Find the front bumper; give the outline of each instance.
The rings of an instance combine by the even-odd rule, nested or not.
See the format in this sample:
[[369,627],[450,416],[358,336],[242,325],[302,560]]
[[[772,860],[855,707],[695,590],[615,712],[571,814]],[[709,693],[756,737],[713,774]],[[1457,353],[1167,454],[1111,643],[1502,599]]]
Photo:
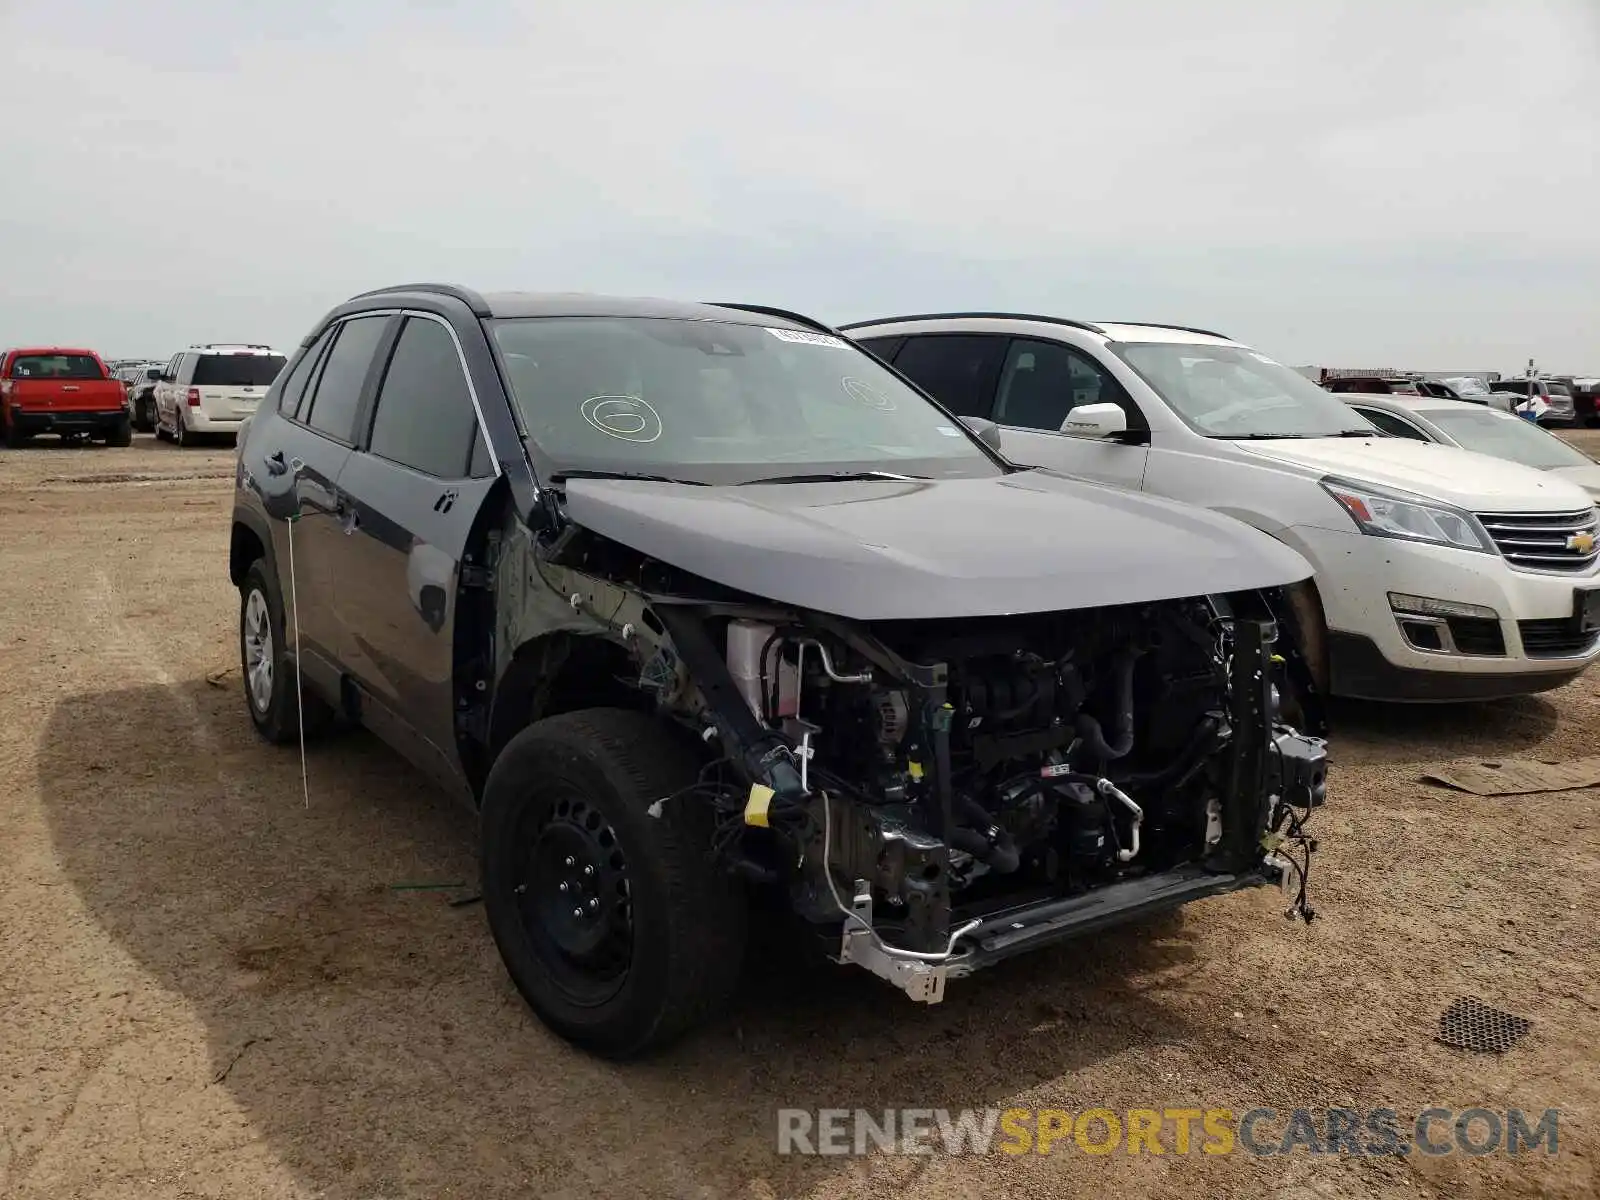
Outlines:
[[13,407],[7,415],[10,425],[27,436],[45,434],[88,434],[92,436],[102,436],[112,434],[129,417],[126,408],[120,407],[98,411],[42,410]]
[[[1476,700],[1534,693],[1563,685],[1600,657],[1600,635],[1562,638],[1558,634],[1576,619],[1576,590],[1600,587],[1600,572],[1541,574],[1515,570],[1500,556],[1297,525],[1284,538],[1313,563],[1328,633],[1332,694],[1368,700]],[[1463,603],[1494,610],[1499,653],[1420,649],[1407,638],[1390,600],[1390,593]]]
[[1100,887],[1080,895],[993,914],[967,936],[971,949],[950,963],[948,976],[956,979],[1013,956],[1183,906],[1200,899],[1280,882],[1280,871],[1264,862],[1259,869],[1239,874],[1217,874],[1195,865]]

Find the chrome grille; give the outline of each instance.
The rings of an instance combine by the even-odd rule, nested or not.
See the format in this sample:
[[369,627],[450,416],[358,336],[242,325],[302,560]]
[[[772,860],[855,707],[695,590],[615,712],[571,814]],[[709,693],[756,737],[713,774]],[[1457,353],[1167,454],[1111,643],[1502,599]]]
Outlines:
[[[1513,567],[1530,571],[1573,574],[1587,572],[1600,557],[1600,543],[1595,509],[1591,507],[1582,510],[1553,513],[1478,513],[1478,518],[1498,548]],[[1589,535],[1588,548],[1573,542],[1585,534]]]

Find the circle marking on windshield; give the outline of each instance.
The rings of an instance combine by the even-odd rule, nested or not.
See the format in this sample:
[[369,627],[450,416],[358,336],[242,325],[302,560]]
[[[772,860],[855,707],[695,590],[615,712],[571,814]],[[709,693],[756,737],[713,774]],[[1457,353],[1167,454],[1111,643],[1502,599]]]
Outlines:
[[600,432],[619,440],[640,443],[654,442],[662,436],[663,428],[660,416],[648,402],[639,397],[614,395],[588,397],[580,406],[580,411],[585,420]]
[[897,406],[893,399],[863,381],[846,376],[842,381],[843,389],[851,398],[868,407],[880,411],[891,412],[897,410]]

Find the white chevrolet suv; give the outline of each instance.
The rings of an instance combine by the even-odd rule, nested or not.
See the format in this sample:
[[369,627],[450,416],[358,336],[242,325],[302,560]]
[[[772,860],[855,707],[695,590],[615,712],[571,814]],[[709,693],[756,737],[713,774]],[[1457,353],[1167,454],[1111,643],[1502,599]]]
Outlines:
[[1130,322],[1094,323],[1025,315],[974,313],[891,318],[842,326],[843,331],[943,403],[1017,462],[1195,504],[1239,518],[1290,545],[1312,564],[1316,574],[1294,596],[1302,644],[1319,684],[1334,695],[1381,700],[1458,701],[1537,693],[1570,681],[1600,656],[1600,573],[1596,509],[1586,490],[1548,473],[1452,447],[1386,437],[1333,395],[1281,364],[1223,334]]
[[173,356],[159,375],[154,395],[156,437],[171,437],[180,447],[213,435],[236,436],[243,422],[255,412],[257,405],[286,363],[286,355],[266,345],[205,344],[193,346]]

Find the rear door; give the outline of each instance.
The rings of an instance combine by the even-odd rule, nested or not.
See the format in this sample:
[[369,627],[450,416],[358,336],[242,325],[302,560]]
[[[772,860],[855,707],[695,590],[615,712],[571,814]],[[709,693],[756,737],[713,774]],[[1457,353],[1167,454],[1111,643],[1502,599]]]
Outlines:
[[229,349],[199,355],[189,385],[197,391],[201,409],[210,420],[237,421],[254,415],[259,402],[285,364],[285,356],[256,349]]
[[940,334],[909,336],[894,355],[894,367],[960,417],[991,418],[996,382],[1005,354],[1008,338],[1002,334]]
[[277,419],[266,423],[248,439],[249,469],[272,521],[275,553],[289,614],[297,611],[302,667],[331,698],[340,696],[342,620],[334,580],[348,570],[347,507],[342,504],[337,482],[355,444],[358,413],[376,378],[376,365],[389,341],[391,314],[348,317],[325,332],[286,382]]
[[481,425],[467,367],[454,331],[441,316],[407,313],[371,404],[359,450],[351,455],[339,478],[339,488],[350,507],[338,581],[338,605],[344,620],[341,656],[361,691],[363,720],[437,778],[463,778],[456,738],[455,618],[462,567],[476,520],[497,477]]

